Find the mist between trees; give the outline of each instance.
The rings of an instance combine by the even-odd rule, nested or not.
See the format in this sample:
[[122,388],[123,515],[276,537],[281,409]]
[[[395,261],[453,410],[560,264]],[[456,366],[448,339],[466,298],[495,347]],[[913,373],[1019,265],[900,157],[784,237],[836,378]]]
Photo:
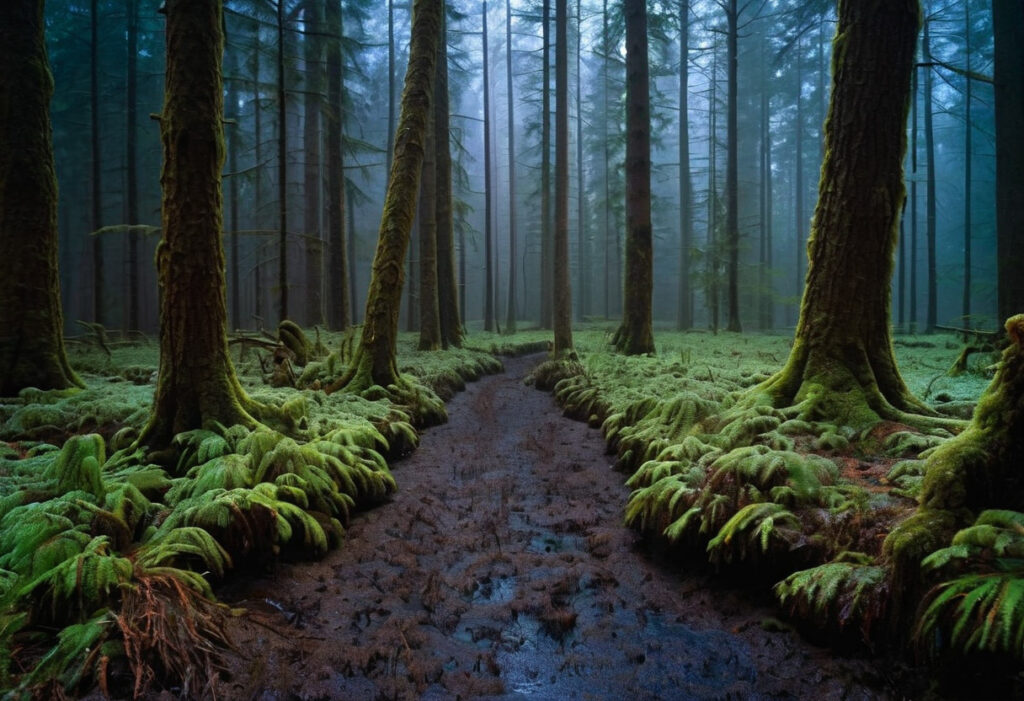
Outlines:
[[[787,329],[795,326],[807,264],[806,243],[817,193],[835,17],[832,1],[647,2],[650,103],[654,320],[683,328]],[[229,322],[232,328],[274,327],[281,318],[336,327],[361,320],[379,223],[408,48],[410,3],[390,0],[227,0],[224,74],[227,155],[223,183]],[[157,327],[157,294],[153,255],[160,234],[159,113],[163,101],[164,23],[157,0],[48,0],[46,32],[55,85],[52,112],[60,201],[60,268],[67,333],[78,332],[77,319],[151,334]],[[555,12],[549,0],[453,0],[447,3],[448,101],[456,278],[462,316],[470,329],[551,325],[555,166]],[[927,1],[917,56],[905,171],[908,193],[893,279],[893,322],[898,330],[928,330],[940,325],[997,328],[992,2],[985,0]],[[569,267],[575,320],[622,315],[626,176],[626,35],[621,2],[573,0],[566,16],[568,90]],[[421,251],[413,233],[400,327],[418,329]],[[729,72],[730,36],[735,40],[735,83]]]

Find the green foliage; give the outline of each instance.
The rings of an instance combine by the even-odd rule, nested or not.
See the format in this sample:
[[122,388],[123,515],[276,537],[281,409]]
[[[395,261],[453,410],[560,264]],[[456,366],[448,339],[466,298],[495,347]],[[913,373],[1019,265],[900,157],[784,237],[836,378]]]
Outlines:
[[[232,567],[232,560],[227,551],[205,529],[185,526],[160,531],[137,549],[133,556],[138,565],[148,571],[158,568],[174,567],[180,569],[204,570],[221,579]],[[211,595],[209,587],[205,586],[200,590],[205,594]]]
[[38,612],[47,614],[48,620],[60,622],[78,621],[100,608],[109,606],[115,603],[121,589],[128,586],[134,572],[134,567],[131,561],[112,552],[109,537],[98,536],[91,539],[81,552],[60,562],[52,568],[40,574],[19,588],[18,595],[35,601]]
[[771,502],[750,503],[735,513],[722,527],[717,534],[708,544],[707,549],[710,561],[714,563],[726,563],[745,560],[750,554],[757,553],[766,554],[776,548],[782,547],[787,549],[795,543],[800,534],[801,522],[794,514],[781,505]]
[[103,651],[103,642],[111,633],[113,622],[110,612],[103,609],[87,621],[66,626],[57,634],[57,644],[46,653],[32,671],[23,677],[18,688],[19,695],[40,697],[53,682],[59,683],[61,690],[73,693],[82,683],[85,678],[94,673],[94,669]]
[[84,491],[101,499],[104,494],[104,488],[101,476],[101,469],[106,459],[103,437],[96,434],[69,437],[57,458],[43,474],[44,479],[54,480],[57,493],[64,493],[74,491]]
[[192,467],[184,477],[174,481],[174,485],[166,494],[167,504],[174,505],[185,499],[216,489],[224,489],[228,490],[240,487],[251,487],[254,482],[249,465],[250,457],[232,453]]
[[819,628],[824,621],[835,623],[841,631],[851,624],[857,625],[865,639],[869,639],[872,624],[884,616],[889,593],[888,569],[874,563],[871,558],[861,553],[844,553],[831,562],[793,573],[775,586],[774,592],[779,601],[793,614],[808,621],[814,621]]
[[949,546],[935,551],[921,562],[925,570],[956,577],[939,584],[929,591],[915,629],[915,637],[923,647],[933,654],[949,647],[964,653],[979,651],[1005,653],[1024,661],[1024,514],[1006,510],[989,510],[981,513],[973,525],[958,532]]
[[893,457],[900,457],[908,455],[917,455],[928,449],[941,444],[946,439],[942,437],[906,431],[899,431],[888,436],[884,443],[886,454]]
[[179,452],[179,457],[174,475],[182,475],[188,472],[192,467],[206,463],[216,458],[224,456],[232,452],[232,447],[223,436],[213,431],[204,429],[196,429],[175,435],[172,444]]

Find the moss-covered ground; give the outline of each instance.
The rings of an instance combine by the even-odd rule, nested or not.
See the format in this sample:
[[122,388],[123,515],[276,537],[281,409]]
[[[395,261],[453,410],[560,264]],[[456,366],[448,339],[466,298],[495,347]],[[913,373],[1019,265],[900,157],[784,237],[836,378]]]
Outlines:
[[[510,337],[473,331],[460,351],[418,352],[415,334],[400,337],[397,366],[415,390],[398,396],[387,388],[373,388],[358,395],[322,391],[343,373],[351,356],[352,336],[316,333],[304,366],[284,355],[284,369],[264,344],[238,343],[231,345],[242,384],[255,400],[285,408],[295,421],[291,433],[212,426],[178,435],[170,458],[153,464],[129,447],[149,414],[158,361],[155,343],[72,346],[70,360],[87,386],[83,391],[26,391],[0,401],[0,686],[23,696],[128,678],[136,692],[155,682],[175,683],[197,696],[217,671],[221,622],[230,612],[208,603],[211,581],[280,558],[311,558],[341,544],[350,512],[384,501],[397,486],[387,461],[415,449],[426,412],[479,376],[501,369],[495,355],[547,349],[551,332],[525,331]],[[742,394],[784,364],[790,336],[656,332],[657,354],[628,358],[612,351],[613,325],[590,324],[575,331],[576,354],[538,368],[533,382],[553,389],[567,414],[601,428],[633,491],[624,518],[654,539],[665,539],[673,557],[706,557],[715,567],[753,572],[775,587],[780,600],[795,616],[817,617],[816,626],[876,644],[892,588],[881,547],[886,534],[914,511],[922,477],[923,455],[953,435],[944,430],[922,433],[894,423],[859,432],[766,407],[732,412]],[[939,412],[965,419],[989,380],[992,356],[973,355],[967,373],[946,375],[962,345],[952,336],[896,337],[897,356],[909,387]],[[185,620],[178,628],[138,623],[146,610],[160,614],[144,620]]]

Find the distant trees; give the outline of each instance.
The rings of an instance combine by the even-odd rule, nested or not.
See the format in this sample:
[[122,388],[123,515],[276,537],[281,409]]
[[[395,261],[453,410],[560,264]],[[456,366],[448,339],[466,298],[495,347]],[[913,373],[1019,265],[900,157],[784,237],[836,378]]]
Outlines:
[[0,5],[0,396],[13,396],[26,386],[56,390],[83,385],[67,362],[63,338],[63,318],[59,287],[57,252],[57,192],[49,108],[53,87],[44,38],[43,0],[10,0]]

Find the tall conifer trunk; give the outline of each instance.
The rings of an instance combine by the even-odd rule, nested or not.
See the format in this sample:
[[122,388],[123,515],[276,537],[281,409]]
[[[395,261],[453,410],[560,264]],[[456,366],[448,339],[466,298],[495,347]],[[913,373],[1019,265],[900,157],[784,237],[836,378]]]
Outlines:
[[891,280],[900,212],[905,198],[902,168],[906,147],[905,129],[910,93],[910,81],[920,10],[917,0],[840,0],[833,52],[833,81],[830,108],[825,127],[825,159],[809,243],[809,269],[794,344],[785,368],[759,387],[776,406],[800,404],[803,415],[863,427],[881,418],[906,421],[931,412],[908,391],[897,369],[890,334]]
[[53,85],[45,45],[43,0],[6,0],[0,4],[0,396],[12,396],[25,387],[60,389],[83,385],[68,364],[64,346],[57,250],[57,192],[49,108]]
[[435,211],[437,244],[437,291],[442,348],[460,347],[462,342],[462,331],[455,265],[455,252],[452,207],[452,165],[450,149],[450,123],[449,114],[447,28],[446,18],[442,16],[442,35],[439,48],[433,107],[436,201]]
[[623,8],[626,30],[626,222],[627,228],[623,320],[615,337],[615,345],[619,351],[629,354],[652,353],[654,349],[651,321],[652,316],[653,264],[650,180],[650,111],[647,39],[647,16],[645,0],[625,0]]
[[225,155],[223,128],[222,56],[224,43],[222,0],[175,0],[167,4],[166,41],[165,103],[160,119],[163,160],[161,183],[163,193],[162,236],[157,253],[157,269],[162,292],[160,300],[160,363],[152,415],[139,440],[140,445],[159,450],[168,447],[175,434],[213,424],[256,426],[254,414],[262,409],[241,389],[229,356],[226,332],[225,256],[222,241],[222,206],[221,173]]
[[573,347],[571,324],[572,305],[569,272],[568,233],[568,167],[568,93],[567,0],[556,0],[555,72],[556,76],[555,99],[555,217],[554,244],[554,301],[553,312],[554,352],[556,356],[570,352]]
[[379,232],[360,343],[347,372],[331,389],[346,388],[357,391],[376,385],[386,387],[400,383],[396,360],[396,344],[398,329],[398,316],[404,279],[402,263],[408,249],[423,160],[432,96],[438,43],[440,39],[444,0],[416,0],[414,6],[409,60],[396,135],[395,150]]

